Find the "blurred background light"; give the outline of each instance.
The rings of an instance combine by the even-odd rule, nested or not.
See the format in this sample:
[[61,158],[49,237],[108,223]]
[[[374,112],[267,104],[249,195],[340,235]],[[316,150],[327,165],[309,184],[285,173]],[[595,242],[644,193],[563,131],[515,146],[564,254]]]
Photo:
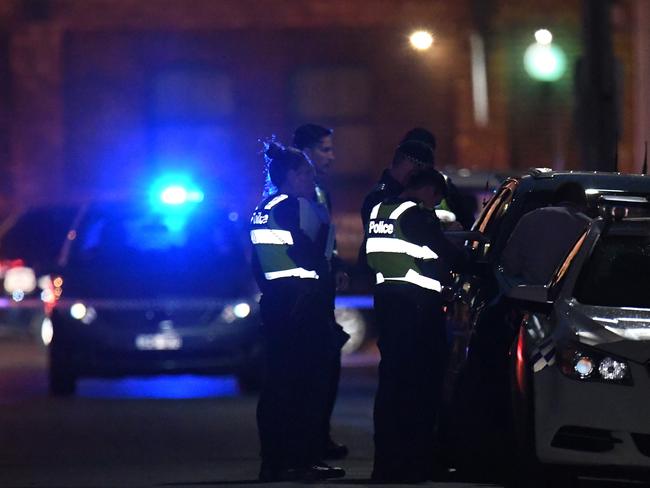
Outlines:
[[75,319],[80,320],[84,318],[86,314],[87,310],[85,305],[82,303],[76,303],[71,306],[70,311],[70,315]]
[[567,62],[565,52],[558,46],[554,44],[544,44],[536,43],[529,46],[526,51],[524,57],[524,66],[526,71],[533,79],[550,82],[559,80],[565,74]]
[[419,30],[412,33],[409,39],[411,44],[414,49],[423,51],[428,49],[432,46],[434,39],[431,33],[423,30]]
[[53,328],[52,323],[49,317],[45,317],[42,322],[41,329],[41,339],[44,345],[46,346],[50,344],[52,340],[53,336]]
[[187,191],[185,188],[178,186],[171,186],[164,189],[161,193],[160,197],[162,202],[171,205],[179,205],[185,203],[187,200]]
[[78,396],[88,398],[103,398],[126,399],[140,398],[149,399],[179,399],[229,397],[235,396],[239,392],[236,379],[232,377],[215,377],[191,375],[179,375],[181,376],[131,377],[120,379],[84,379],[79,382]]
[[233,307],[233,311],[234,315],[238,318],[243,318],[247,317],[250,314],[251,310],[249,303],[242,302],[237,304]]
[[537,43],[544,45],[548,45],[552,43],[553,37],[552,33],[547,29],[540,29],[535,32],[535,39]]
[[204,201],[204,194],[192,180],[188,175],[180,173],[169,173],[161,176],[152,183],[150,190],[150,202],[154,209],[166,212],[170,211],[169,206],[175,207],[198,203]]

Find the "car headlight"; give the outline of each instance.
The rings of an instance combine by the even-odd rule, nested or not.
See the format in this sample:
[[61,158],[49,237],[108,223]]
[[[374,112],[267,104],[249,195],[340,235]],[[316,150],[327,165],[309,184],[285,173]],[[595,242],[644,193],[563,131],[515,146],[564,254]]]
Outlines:
[[598,370],[602,378],[606,380],[612,380],[616,381],[625,379],[628,373],[628,364],[622,361],[618,361],[610,357],[606,357],[600,362]]
[[85,324],[90,324],[97,318],[97,314],[95,309],[91,306],[87,306],[80,302],[78,302],[73,304],[70,308],[70,315],[75,319],[80,321]]
[[229,304],[225,306],[221,314],[221,319],[227,323],[231,323],[238,319],[243,319],[249,316],[252,310],[250,304],[246,302],[236,302],[238,303]]
[[558,365],[563,373],[570,378],[587,381],[598,381],[610,383],[627,384],[632,384],[632,379],[629,366],[625,360],[611,356],[581,345],[570,345],[560,353]]

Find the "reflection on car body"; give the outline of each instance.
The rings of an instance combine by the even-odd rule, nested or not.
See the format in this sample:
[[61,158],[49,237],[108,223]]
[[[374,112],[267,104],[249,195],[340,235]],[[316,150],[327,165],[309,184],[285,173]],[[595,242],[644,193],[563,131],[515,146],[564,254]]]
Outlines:
[[[478,451],[488,463],[496,460],[521,466],[517,458],[552,464],[589,467],[650,468],[650,423],[642,407],[650,401],[650,301],[646,292],[650,267],[650,181],[646,177],[591,173],[560,173],[536,171],[523,177],[506,180],[484,210],[473,228],[487,237],[490,243],[468,242],[474,260],[472,272],[463,279],[459,297],[452,306],[448,324],[452,333],[452,353],[446,386],[447,422],[460,436],[452,451]],[[549,203],[554,189],[568,181],[578,181],[586,188],[595,221],[575,244],[547,286],[522,285],[511,289],[507,298],[498,300],[501,280],[499,257],[516,223],[524,213]],[[515,449],[508,452],[509,426],[514,427]],[[540,239],[552,238],[548,229],[540,229]]]
[[51,315],[52,338],[50,346],[50,385],[52,393],[67,394],[74,392],[76,378],[87,376],[110,376],[167,373],[196,373],[237,374],[245,387],[256,380],[259,373],[258,311],[256,301],[257,291],[254,286],[244,246],[244,235],[235,215],[202,203],[189,212],[155,211],[138,203],[93,204],[83,209],[62,253],[62,294]]
[[523,323],[518,348],[526,353],[533,376],[536,446],[539,459],[545,462],[650,467],[650,421],[641,405],[647,404],[650,397],[650,377],[648,369],[650,358],[650,303],[647,292],[647,282],[650,270],[650,220],[612,222],[597,220],[559,270],[549,290],[554,307],[546,314],[530,313]]

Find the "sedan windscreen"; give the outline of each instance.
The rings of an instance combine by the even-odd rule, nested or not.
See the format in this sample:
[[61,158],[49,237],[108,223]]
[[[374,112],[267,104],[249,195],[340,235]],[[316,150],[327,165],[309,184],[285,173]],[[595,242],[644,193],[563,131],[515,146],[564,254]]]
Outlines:
[[648,291],[650,283],[650,237],[646,236],[616,235],[607,235],[601,237],[592,254],[583,267],[576,284],[574,295],[579,302],[590,305],[620,307],[650,308],[650,295]]
[[52,206],[33,208],[20,215],[15,222],[2,237],[0,241],[0,260],[7,259],[22,259],[26,264],[40,272],[49,272],[49,268],[55,263],[75,214],[78,209],[71,207]]
[[79,229],[67,264],[66,294],[77,296],[146,298],[153,297],[217,297],[234,296],[249,291],[251,280],[241,228],[225,214],[203,212],[167,214],[114,208],[109,211],[89,212]]

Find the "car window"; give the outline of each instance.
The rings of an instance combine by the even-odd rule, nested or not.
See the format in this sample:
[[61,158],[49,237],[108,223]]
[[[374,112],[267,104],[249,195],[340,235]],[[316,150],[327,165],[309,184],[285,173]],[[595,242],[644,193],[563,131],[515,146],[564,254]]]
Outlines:
[[[476,223],[473,229],[479,231],[489,237],[492,242],[497,233],[504,215],[505,215],[513,198],[515,190],[519,182],[515,180],[511,180],[506,182],[484,209]],[[490,247],[490,243],[484,245],[483,254],[488,254]],[[479,242],[473,242],[472,245],[475,250],[479,246]]]
[[563,280],[566,274],[582,246],[587,236],[589,230],[587,229],[578,239],[569,252],[562,263],[560,264],[555,272],[550,284],[550,288],[555,292],[558,290],[558,286]]
[[89,211],[79,227],[74,244],[71,249],[66,271],[76,277],[69,282],[92,290],[95,295],[118,297],[137,297],[166,295],[183,296],[236,296],[248,288],[251,282],[243,230],[237,223],[230,220],[227,213],[205,212],[182,215],[168,215],[148,212],[133,208],[113,208]]
[[606,235],[601,237],[589,259],[584,264],[577,281],[574,291],[574,297],[580,302],[586,304],[604,306],[650,308],[650,295],[648,291],[650,283],[650,236],[612,235]]
[[510,236],[522,216],[536,209],[548,206],[551,203],[553,191],[547,189],[533,188],[527,192],[520,191],[512,194],[498,219],[492,225],[489,230],[491,238],[491,244],[492,252],[497,254],[501,252],[507,243]]
[[19,216],[14,223],[0,239],[0,259],[22,259],[29,266],[39,268],[50,266],[55,262],[69,229],[76,210],[71,207],[32,208]]
[[488,204],[481,214],[476,224],[476,229],[483,233],[491,236],[495,233],[502,218],[507,211],[514,195],[514,193],[519,183],[517,180],[508,180],[502,187]]

